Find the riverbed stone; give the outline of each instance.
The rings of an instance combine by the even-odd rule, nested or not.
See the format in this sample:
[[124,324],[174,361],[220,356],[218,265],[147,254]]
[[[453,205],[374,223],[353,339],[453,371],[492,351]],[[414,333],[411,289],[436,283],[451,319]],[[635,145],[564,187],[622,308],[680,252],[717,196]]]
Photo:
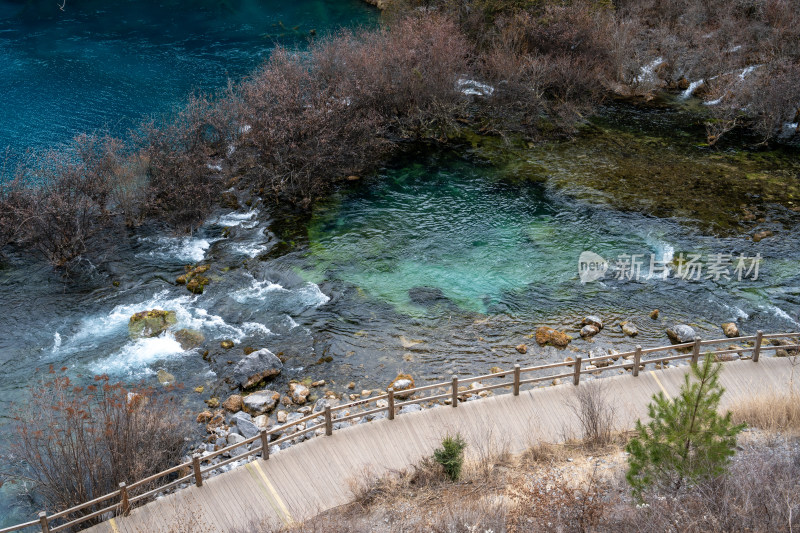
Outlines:
[[739,329],[736,323],[731,322],[721,324],[724,334],[729,338],[739,337],[740,333]]
[[290,384],[290,395],[292,402],[298,405],[305,404],[310,393],[310,390],[304,384],[294,382]]
[[272,352],[265,348],[254,352],[246,356],[235,365],[233,371],[233,377],[236,383],[245,390],[254,387],[263,380],[274,377],[280,373],[283,367],[283,363]]
[[288,412],[284,410],[279,410],[276,415],[277,421],[280,424],[285,424],[287,420]]
[[389,388],[393,388],[395,397],[398,398],[407,398],[414,394],[406,391],[409,389],[413,389],[415,385],[414,378],[409,374],[401,373],[390,383]]
[[535,339],[538,344],[542,346],[547,345],[563,348],[567,346],[572,339],[572,337],[562,332],[546,326],[542,326],[537,329],[535,335]]
[[240,394],[235,394],[230,396],[222,403],[222,407],[228,411],[234,413],[241,411],[243,408],[243,398]]
[[649,313],[649,317],[654,320],[657,320],[659,317],[660,313],[659,309],[654,309]]
[[204,410],[197,415],[196,422],[199,423],[207,423],[213,416],[213,414],[208,410]]
[[522,354],[526,354],[528,349],[527,345],[523,343],[524,344],[520,344],[515,347],[516,351]]
[[153,309],[136,313],[130,317],[128,327],[130,337],[134,339],[145,337],[154,337],[159,335],[165,331],[171,326],[177,323],[176,311],[168,310]]
[[176,331],[174,333],[175,340],[180,344],[183,350],[189,350],[200,346],[205,340],[204,335],[199,331],[192,329],[184,328]]
[[402,407],[398,412],[398,414],[404,414],[421,411],[424,409],[418,404],[410,404]]
[[599,330],[603,329],[603,323],[601,318],[597,316],[593,315],[589,315],[584,318],[580,324],[584,326],[589,325],[596,327]]
[[683,324],[678,324],[666,330],[666,333],[670,340],[674,344],[678,344],[690,342],[693,342],[696,335],[695,330],[690,326]]
[[587,324],[582,327],[580,331],[580,336],[584,338],[589,338],[599,333],[599,329],[596,325]]
[[628,336],[633,337],[638,335],[638,329],[634,323],[630,322],[627,322],[622,324],[621,328],[624,334]]
[[228,350],[233,348],[234,344],[233,340],[228,339],[224,339],[220,344],[222,348]]
[[267,390],[263,390],[251,394],[243,398],[243,407],[245,412],[252,415],[257,415],[264,414],[272,410],[277,404],[280,398],[280,394],[278,392]]
[[175,382],[175,376],[163,369],[159,369],[157,372],[157,378],[160,384],[165,386],[171,384]]
[[246,438],[250,438],[256,436],[260,430],[251,417],[247,413],[241,412],[237,412],[231,419],[235,424],[241,434]]
[[760,231],[754,234],[752,237],[753,242],[758,242],[764,239],[773,235],[773,232],[769,230],[763,230],[765,231]]

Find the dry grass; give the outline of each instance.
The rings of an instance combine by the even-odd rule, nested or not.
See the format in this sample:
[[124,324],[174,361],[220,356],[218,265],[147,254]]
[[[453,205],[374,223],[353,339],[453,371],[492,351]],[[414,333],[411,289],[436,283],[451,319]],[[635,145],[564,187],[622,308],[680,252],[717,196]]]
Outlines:
[[793,394],[774,391],[770,393],[747,399],[732,406],[733,419],[735,423],[744,423],[749,426],[772,432],[789,433],[793,435],[800,435],[800,398]]

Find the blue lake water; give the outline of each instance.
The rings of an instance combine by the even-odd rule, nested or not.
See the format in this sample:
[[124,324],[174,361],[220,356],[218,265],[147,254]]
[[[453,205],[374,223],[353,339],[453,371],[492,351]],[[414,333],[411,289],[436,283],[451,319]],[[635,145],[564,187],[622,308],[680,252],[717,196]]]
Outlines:
[[193,90],[212,91],[225,86],[228,79],[238,80],[265,59],[276,44],[289,47],[303,47],[307,42],[313,29],[319,37],[339,27],[375,24],[378,11],[359,0],[300,0],[295,2],[242,0],[202,0],[188,4],[174,0],[155,2],[125,0],[112,2],[66,0],[63,11],[56,0],[0,1],[0,150],[22,151],[49,147],[66,141],[78,133],[108,128],[113,134],[121,134],[147,116],[160,115],[181,104]]

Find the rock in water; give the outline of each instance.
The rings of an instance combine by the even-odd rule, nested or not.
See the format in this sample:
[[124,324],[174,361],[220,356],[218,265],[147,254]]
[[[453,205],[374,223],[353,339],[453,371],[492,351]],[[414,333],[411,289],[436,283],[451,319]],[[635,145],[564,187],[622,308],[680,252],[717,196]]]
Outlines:
[[622,330],[624,334],[628,336],[633,337],[638,335],[638,329],[634,324],[630,322],[625,322],[627,323],[622,324]]
[[414,393],[404,392],[415,387],[414,378],[408,374],[401,373],[390,383],[389,388],[393,388],[396,398],[409,398]]
[[280,398],[280,393],[273,391],[266,390],[256,392],[245,397],[243,400],[244,411],[252,415],[259,415],[264,414],[272,410],[277,405]]
[[[220,346],[224,349],[228,350],[233,348],[234,347],[234,343],[231,339],[227,339],[222,341],[221,340]],[[250,352],[253,353],[255,352]]]
[[135,314],[130,318],[128,327],[130,336],[134,339],[144,337],[154,337],[159,335],[177,322],[175,311],[169,311],[154,309],[147,311],[143,311]]
[[572,339],[569,335],[549,327],[544,326],[537,329],[535,336],[536,341],[540,346],[549,345],[563,348],[567,346]]
[[660,317],[659,316],[660,313],[658,309],[655,309],[651,311],[649,315],[651,319],[656,320]]
[[184,329],[186,328],[175,331],[174,336],[184,350],[189,350],[198,346],[205,341],[204,335],[199,331],[191,329]]
[[290,395],[292,402],[298,405],[305,404],[310,392],[309,390],[304,384],[294,382],[290,384]]
[[527,347],[524,343],[519,345],[515,348],[519,353],[524,354],[527,352]]
[[727,323],[720,324],[727,338],[740,337],[740,332],[736,323],[731,322]]
[[581,323],[583,326],[590,325],[595,327],[599,330],[603,329],[603,324],[602,319],[594,315],[590,315],[585,317]]
[[667,329],[666,332],[671,342],[674,344],[693,342],[696,335],[695,330],[690,326],[683,324],[679,324]]
[[233,377],[236,383],[245,390],[253,387],[263,380],[278,375],[281,371],[284,365],[272,352],[267,349],[261,349],[246,356],[236,364],[233,370]]
[[157,378],[159,382],[163,385],[168,385],[175,382],[175,376],[163,369],[159,369],[157,372]]
[[584,325],[580,331],[580,336],[586,338],[592,337],[598,333],[599,333],[599,328],[594,325],[588,324]]

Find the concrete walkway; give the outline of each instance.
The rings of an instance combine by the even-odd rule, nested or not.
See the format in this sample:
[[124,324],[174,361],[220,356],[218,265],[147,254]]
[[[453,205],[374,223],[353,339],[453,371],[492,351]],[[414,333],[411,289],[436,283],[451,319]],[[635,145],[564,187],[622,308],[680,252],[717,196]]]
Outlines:
[[[517,453],[540,441],[559,442],[567,435],[580,435],[570,406],[575,388],[571,383],[522,391],[518,397],[506,394],[459,404],[458,408],[443,406],[398,416],[393,420],[383,419],[335,431],[331,437],[317,437],[284,450],[264,462],[260,459],[204,481],[203,486],[183,489],[132,511],[128,517],[119,517],[88,529],[93,533],[136,533],[251,532],[255,523],[275,527],[299,521],[352,500],[351,482],[368,474],[376,475],[408,467],[431,455],[445,434],[460,433],[468,443],[468,455],[477,456],[490,450]],[[602,385],[615,409],[619,428],[632,428],[636,419],[646,416],[646,407],[654,393],[663,391],[673,398],[679,390],[688,365],[661,370],[644,371],[637,377],[626,374],[583,383],[579,387]],[[792,369],[789,358],[763,358],[757,363],[747,360],[724,363],[720,380],[726,391],[722,400],[723,408],[745,398],[772,391],[788,391]]]

